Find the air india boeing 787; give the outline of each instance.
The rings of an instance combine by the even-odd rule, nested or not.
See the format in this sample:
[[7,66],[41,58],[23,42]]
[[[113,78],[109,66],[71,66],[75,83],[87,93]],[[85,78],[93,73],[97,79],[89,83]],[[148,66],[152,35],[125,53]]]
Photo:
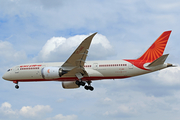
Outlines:
[[164,63],[169,54],[162,55],[163,53],[170,35],[171,31],[164,31],[160,36],[150,47],[142,56],[137,59],[110,60],[98,61],[85,61],[88,54],[88,50],[92,40],[96,33],[92,34],[83,41],[72,54],[65,62],[46,63],[42,63],[24,64],[15,66],[7,70],[7,71],[2,78],[6,80],[11,81],[16,84],[15,87],[17,89],[19,88],[18,83],[21,82],[48,81],[62,81],[62,87],[67,89],[78,88],[83,85],[85,89],[93,91],[95,89],[91,86],[91,82],[95,80],[110,79],[119,79],[131,77],[140,75],[152,72],[169,67],[173,67],[174,65],[168,63]]

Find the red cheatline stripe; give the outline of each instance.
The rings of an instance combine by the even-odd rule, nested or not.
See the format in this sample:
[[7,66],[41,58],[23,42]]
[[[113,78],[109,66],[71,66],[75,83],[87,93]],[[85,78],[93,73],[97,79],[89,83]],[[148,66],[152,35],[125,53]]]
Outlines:
[[[24,82],[33,82],[48,81],[74,81],[79,79],[75,77],[67,77],[69,78],[65,78],[51,79],[30,79],[16,80],[10,80],[12,81],[15,82],[13,81]],[[90,80],[94,80],[109,79],[121,79],[131,77],[129,76],[118,76],[104,77],[100,77],[96,76],[98,77],[85,77],[81,79],[85,81],[88,80],[86,81]]]

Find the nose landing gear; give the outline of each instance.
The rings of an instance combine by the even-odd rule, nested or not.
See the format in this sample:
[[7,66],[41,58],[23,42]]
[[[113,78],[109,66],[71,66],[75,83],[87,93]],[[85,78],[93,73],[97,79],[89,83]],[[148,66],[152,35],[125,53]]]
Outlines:
[[15,87],[17,89],[19,89],[18,82],[19,81],[14,81],[12,82],[16,84]]
[[19,89],[19,86],[17,85],[14,86],[16,87],[14,88]]

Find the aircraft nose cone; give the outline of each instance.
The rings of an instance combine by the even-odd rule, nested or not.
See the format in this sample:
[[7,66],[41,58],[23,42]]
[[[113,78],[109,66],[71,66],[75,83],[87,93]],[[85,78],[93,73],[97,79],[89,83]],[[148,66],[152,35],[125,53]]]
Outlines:
[[1,77],[5,80],[10,80],[11,78],[10,77],[10,73],[6,73]]

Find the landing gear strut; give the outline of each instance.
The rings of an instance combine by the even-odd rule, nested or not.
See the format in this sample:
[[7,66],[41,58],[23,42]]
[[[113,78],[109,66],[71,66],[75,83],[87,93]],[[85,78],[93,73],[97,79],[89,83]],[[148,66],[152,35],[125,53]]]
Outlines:
[[19,81],[14,81],[12,82],[16,84],[15,87],[17,89],[19,89],[18,82]]
[[82,73],[76,73],[76,77],[80,80],[77,80],[75,83],[79,86],[84,86],[85,84],[86,83],[82,81],[83,75]]

